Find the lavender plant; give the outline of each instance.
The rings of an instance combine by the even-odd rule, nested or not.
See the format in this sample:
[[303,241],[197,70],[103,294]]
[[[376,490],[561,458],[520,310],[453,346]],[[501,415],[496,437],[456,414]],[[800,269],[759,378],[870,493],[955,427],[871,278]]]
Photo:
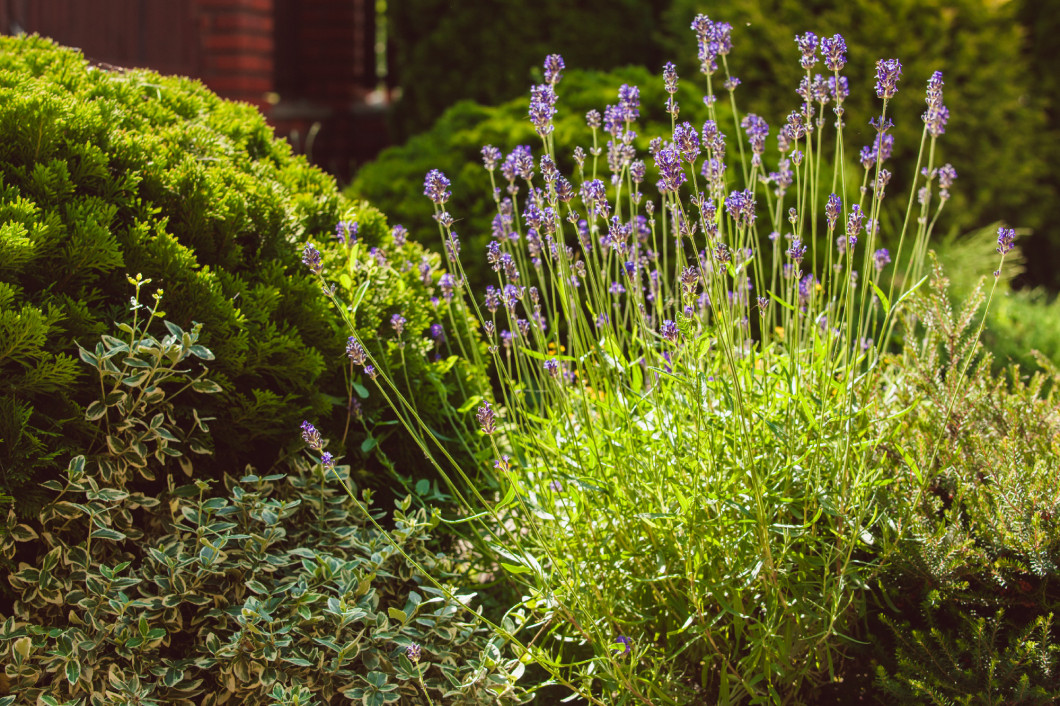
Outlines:
[[[887,110],[903,75],[897,58],[877,62],[875,138],[854,163],[845,146],[846,46],[841,36],[798,35],[795,43],[805,75],[797,90],[802,102],[773,134],[764,117],[740,114],[735,96],[739,81],[730,71],[732,26],[700,15],[692,22],[705,89],[703,123],[682,120],[674,65],[664,67],[670,139],[653,139],[646,156],[636,149],[640,108],[638,87],[623,85],[616,103],[586,116],[592,145],[561,154],[553,130],[564,63],[557,55],[546,58],[543,83],[532,88],[529,118],[542,142],[538,154],[523,144],[506,155],[492,145],[481,150],[498,210],[486,258],[497,279],[483,292],[467,292],[448,177],[432,169],[424,183],[451,266],[436,282],[448,311],[480,321],[485,352],[471,339],[460,345],[473,360],[490,365],[497,382],[495,399],[469,398],[461,411],[476,416],[479,446],[492,465],[495,488],[476,488],[393,382],[355,339],[349,353],[401,415],[411,437],[446,477],[466,512],[448,521],[475,528],[472,544],[485,566],[506,574],[523,596],[494,627],[519,654],[590,703],[789,702],[821,680],[835,675],[869,583],[887,552],[879,495],[890,480],[879,447],[895,433],[895,414],[878,412],[888,391],[887,347],[896,334],[897,314],[920,285],[930,236],[956,174],[935,156],[947,119],[940,72],[929,79],[921,151],[904,214],[886,216],[893,119]],[[309,245],[304,261],[326,280],[326,273]],[[1011,247],[1011,231],[1003,229],[997,243],[1002,259]],[[569,178],[556,166],[569,160],[576,166]]]

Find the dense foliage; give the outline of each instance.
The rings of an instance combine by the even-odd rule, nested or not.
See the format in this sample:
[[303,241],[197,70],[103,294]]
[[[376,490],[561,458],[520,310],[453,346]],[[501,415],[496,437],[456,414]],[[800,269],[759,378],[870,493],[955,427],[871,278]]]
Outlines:
[[1060,696],[1060,631],[1055,610],[1060,601],[1060,496],[1054,479],[1060,453],[1060,371],[1050,361],[1040,360],[1045,370],[1024,382],[1016,369],[994,378],[989,356],[976,356],[975,331],[983,295],[979,289],[956,309],[949,299],[948,280],[936,268],[931,295],[919,298],[912,312],[923,326],[922,333],[895,363],[903,378],[890,403],[895,412],[908,409],[899,442],[885,447],[897,470],[888,510],[892,531],[904,530],[896,553],[890,560],[878,599],[878,613],[890,629],[882,642],[895,650],[882,656],[879,672],[881,689],[904,703],[1051,704]]
[[[430,323],[429,305],[417,292],[423,254],[416,245],[394,246],[384,218],[369,206],[345,202],[332,179],[294,155],[251,106],[221,100],[197,82],[140,71],[108,71],[89,65],[80,54],[37,37],[0,39],[0,353],[0,491],[20,499],[19,512],[30,512],[46,500],[39,482],[65,468],[68,457],[89,448],[94,430],[83,418],[97,385],[75,365],[76,343],[96,339],[116,322],[129,323],[127,275],[141,273],[165,289],[169,320],[187,329],[203,323],[203,342],[218,355],[212,376],[222,391],[201,410],[221,432],[203,441],[214,457],[197,465],[201,476],[216,478],[248,462],[268,469],[305,416],[341,431],[334,438],[346,441],[351,418],[358,412],[369,422],[380,421],[381,399],[353,401],[339,361],[347,334],[343,324],[299,262],[302,245],[310,236],[335,248],[335,223],[341,218],[359,222],[357,259],[395,258],[395,268],[386,285],[365,291],[358,321],[369,340],[393,312],[403,311],[411,322],[409,335],[422,340]],[[355,422],[349,438],[369,453],[379,439]],[[426,398],[454,382],[452,376],[436,368]],[[352,289],[359,288],[367,271],[362,267],[343,282]],[[429,341],[413,344],[418,357],[435,344]],[[416,375],[409,383],[418,385],[429,376]],[[430,367],[417,358],[410,365]]]
[[536,66],[544,55],[554,52],[564,54],[571,66],[588,69],[607,69],[630,63],[654,67],[666,56],[653,35],[659,21],[659,5],[635,0],[583,0],[575,4],[561,0],[544,0],[530,4],[507,2],[503,0],[462,0],[458,6],[444,0],[405,0],[387,3],[388,36],[391,40],[391,67],[394,82],[401,86],[401,97],[392,116],[400,140],[427,129],[451,105],[461,99],[493,103],[520,95],[531,78],[529,67]]
[[[201,456],[184,453],[175,443],[184,433],[172,416],[178,397],[194,410],[219,389],[201,364],[214,362],[213,353],[199,343],[200,327],[186,333],[170,321],[158,322],[156,301],[134,325],[122,327],[82,353],[102,391],[87,411],[91,423],[107,443],[102,452],[73,458],[62,478],[45,482],[56,495],[35,518],[20,523],[13,510],[5,518],[0,556],[19,565],[8,577],[17,595],[0,628],[5,673],[2,703],[125,704],[322,704],[340,693],[361,704],[419,703],[424,690],[441,703],[490,704],[511,701],[520,664],[500,660],[501,644],[484,633],[469,610],[475,595],[459,590],[453,562],[429,548],[439,517],[411,508],[407,496],[392,513],[374,506],[367,490],[359,500],[347,494],[349,467],[340,466],[325,473],[317,458],[287,457],[272,474],[260,475],[251,470],[213,482],[200,479],[185,484],[170,474],[163,490],[148,482],[164,473],[164,460],[173,458],[193,470]],[[211,430],[195,412],[198,436]],[[391,531],[383,534],[376,521],[386,521]]]

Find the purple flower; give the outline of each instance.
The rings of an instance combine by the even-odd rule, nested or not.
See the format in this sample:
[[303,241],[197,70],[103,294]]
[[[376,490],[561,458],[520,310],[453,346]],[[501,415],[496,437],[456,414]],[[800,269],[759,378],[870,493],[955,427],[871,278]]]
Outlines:
[[407,319],[400,314],[397,313],[391,316],[390,323],[399,338],[402,335]]
[[817,36],[812,32],[806,32],[805,34],[796,36],[795,41],[802,55],[800,62],[802,68],[809,70],[816,64],[817,60],[816,54],[817,50],[818,42]]
[[632,641],[630,638],[620,634],[615,640],[615,644],[622,645],[625,649],[615,649],[613,654],[619,654],[626,655],[631,651]]
[[529,117],[534,126],[537,133],[543,137],[551,133],[553,129],[551,122],[557,111],[555,107],[557,97],[552,84],[542,84],[532,87],[529,109]]
[[927,111],[921,116],[931,137],[940,137],[945,131],[945,126],[948,120],[949,112],[942,102],[942,88],[943,84],[941,72],[936,71],[928,81],[926,99]]
[[445,338],[444,327],[439,323],[433,323],[429,329],[429,335],[431,339],[438,343],[444,342]]
[[891,257],[889,252],[886,248],[882,248],[873,253],[873,261],[877,272],[881,272],[887,264],[891,262]]
[[748,113],[741,122],[741,126],[746,133],[753,152],[752,164],[761,164],[761,156],[765,148],[765,142],[769,132],[769,127],[765,120],[752,113]]
[[751,190],[745,190],[741,192],[733,191],[725,200],[725,207],[727,212],[733,217],[736,222],[737,226],[746,225],[753,225],[755,218],[755,208],[756,204]]
[[347,341],[346,349],[346,353],[353,363],[362,366],[367,359],[367,354],[365,350],[358,340],[354,336],[350,336]]
[[374,366],[370,365],[365,365],[363,369],[364,372],[370,379],[375,380],[378,374]]
[[391,231],[391,236],[396,247],[400,247],[404,246],[407,240],[407,229],[401,225],[394,225]]
[[887,100],[893,97],[897,91],[897,85],[902,73],[902,69],[901,64],[898,59],[892,59],[882,60],[877,60],[876,69],[876,82],[875,89],[878,97]]
[[829,231],[833,231],[842,207],[842,203],[840,197],[834,193],[829,196],[826,207],[826,215]]
[[943,201],[949,198],[949,189],[957,177],[956,171],[951,164],[947,164],[939,168],[938,172],[940,191],[940,197]]
[[586,112],[586,122],[589,127],[594,130],[599,128],[601,125],[601,117],[600,112],[594,109]]
[[[834,76],[828,79],[828,91],[830,96],[837,104],[841,104],[849,95],[849,84],[848,79],[844,76],[839,77],[838,82]],[[842,108],[837,106],[836,110],[838,115]]]
[[657,185],[660,192],[676,192],[680,186],[687,180],[687,176],[683,172],[678,151],[671,146],[660,150],[656,153],[654,158],[656,166],[659,170],[661,178]]
[[798,292],[799,301],[804,302],[809,301],[812,296],[816,282],[815,276],[811,273],[806,275],[799,281]]
[[339,221],[336,225],[336,238],[343,244],[349,246],[353,245],[356,241],[359,228],[359,223],[355,221]]
[[479,424],[481,429],[485,434],[490,435],[496,431],[495,416],[494,410],[489,402],[484,402],[477,410],[476,415],[476,419]]
[[672,344],[676,344],[680,337],[680,333],[677,324],[673,321],[668,319],[663,322],[660,331],[663,338]]
[[558,54],[552,54],[547,56],[544,62],[544,78],[547,84],[554,85],[560,81],[562,77],[561,71],[566,67],[563,58]]
[[439,169],[432,169],[426,174],[424,185],[424,193],[435,205],[442,205],[450,198],[451,193],[448,189],[451,183]]
[[865,169],[869,169],[875,164],[878,158],[881,163],[889,159],[893,151],[894,139],[893,135],[886,133],[878,133],[876,136],[872,145],[863,147],[860,153],[860,159],[861,163]]
[[1001,227],[998,232],[997,245],[996,251],[1003,256],[1011,251],[1014,247],[1014,242],[1016,234],[1014,229],[1008,229]]
[[303,421],[301,425],[302,439],[309,447],[318,450],[322,448],[322,439],[317,429],[312,424],[307,421]]
[[640,100],[638,87],[624,84],[619,88],[618,95],[619,103],[618,108],[621,119],[627,122],[631,122],[635,120],[639,117],[639,110]]
[[685,122],[680,125],[676,126],[673,132],[674,143],[684,159],[689,162],[693,162],[698,156],[700,152],[699,139],[699,135],[696,129],[688,122]]
[[408,659],[414,664],[419,662],[421,655],[421,646],[415,643],[411,643],[406,649],[405,653]]
[[459,284],[459,280],[449,273],[443,273],[439,281],[439,286],[446,301],[451,302],[454,294],[454,290]]
[[323,267],[321,259],[321,254],[313,244],[307,242],[304,247],[302,259],[303,264],[309,267],[313,273],[318,275],[322,273]]
[[794,260],[796,264],[800,263],[807,251],[807,247],[803,244],[799,238],[795,238],[789,247],[786,251],[787,255]]
[[486,289],[484,305],[491,314],[496,313],[501,303],[499,290],[495,287],[489,284]]
[[847,47],[845,41],[841,35],[836,34],[829,38],[823,38],[820,43],[821,51],[828,69],[834,72],[842,70],[846,62],[846,55]]
[[482,146],[481,152],[483,161],[485,168],[492,172],[495,168],[502,155],[499,149],[491,145]]
[[559,371],[559,366],[558,362],[554,359],[550,359],[544,361],[544,368],[549,375],[554,378],[558,377]]
[[856,243],[856,238],[862,228],[864,220],[864,215],[859,205],[856,204],[851,207],[851,211],[848,217],[846,232],[850,242],[852,248]]

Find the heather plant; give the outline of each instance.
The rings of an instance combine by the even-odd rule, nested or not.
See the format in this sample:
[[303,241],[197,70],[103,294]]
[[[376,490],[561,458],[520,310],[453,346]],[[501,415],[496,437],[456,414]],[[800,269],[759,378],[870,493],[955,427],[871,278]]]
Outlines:
[[[789,703],[838,673],[872,584],[896,541],[883,520],[885,489],[892,480],[883,446],[895,440],[901,414],[883,403],[893,394],[894,374],[883,353],[895,339],[900,313],[923,282],[928,243],[956,175],[935,149],[948,121],[939,71],[928,77],[921,152],[905,204],[888,213],[893,114],[889,109],[903,73],[897,58],[876,62],[874,137],[858,156],[845,147],[846,99],[854,89],[843,74],[847,47],[842,37],[797,36],[803,104],[784,118],[771,151],[767,120],[738,110],[731,71],[732,26],[699,15],[694,22],[707,118],[700,127],[683,120],[674,65],[662,71],[670,129],[642,155],[636,148],[641,106],[638,86],[622,85],[616,103],[587,114],[589,145],[563,154],[554,127],[564,62],[549,55],[527,112],[542,147],[481,148],[497,211],[485,257],[496,279],[482,291],[469,291],[447,176],[433,169],[423,182],[450,266],[435,283],[447,308],[479,319],[487,349],[467,343],[468,354],[485,359],[497,381],[494,397],[470,398],[462,409],[478,421],[478,443],[492,465],[495,486],[458,495],[464,511],[453,518],[489,570],[507,576],[523,596],[492,628],[549,675],[542,688],[563,687],[593,703]],[[412,440],[456,486],[469,470],[454,461],[373,356],[353,336],[347,353],[402,415]],[[969,367],[965,364],[953,380],[943,417],[948,419]],[[307,243],[303,261],[330,284],[317,250]],[[1014,232],[1003,227],[996,238],[1001,260],[1013,249]],[[559,165],[574,164],[570,179]]]
[[991,376],[992,358],[977,349],[974,319],[984,297],[981,287],[958,309],[950,301],[950,283],[936,264],[929,296],[918,297],[906,315],[922,331],[904,347],[898,367],[904,380],[887,405],[896,412],[904,410],[900,441],[883,445],[886,455],[904,458],[888,494],[887,509],[891,530],[902,535],[884,573],[876,613],[884,623],[884,643],[894,647],[878,669],[880,689],[906,703],[1054,703],[1060,696],[1060,633],[1054,621],[1058,592],[1060,494],[1055,485],[1055,470],[1060,460],[1060,421],[1056,365],[1039,355],[1039,371],[1027,378],[1014,365],[1002,376]]
[[[200,327],[185,332],[166,318],[158,291],[151,306],[136,305],[146,280],[137,277],[134,321],[79,353],[98,378],[98,397],[86,408],[86,420],[97,429],[96,443],[71,459],[61,478],[44,481],[53,498],[34,519],[20,519],[12,509],[3,518],[0,557],[15,565],[7,576],[15,596],[0,614],[0,651],[5,659],[1,704],[263,704],[292,706],[346,699],[365,704],[455,703],[492,705],[521,699],[516,681],[524,666],[501,657],[503,642],[469,620],[475,595],[460,587],[466,579],[431,540],[440,518],[404,497],[391,512],[378,506],[370,489],[353,499],[340,489],[358,487],[348,465],[322,464],[298,454],[262,476],[252,470],[212,482],[193,473],[205,451],[200,438],[217,424],[197,413],[198,402],[219,389],[202,363],[214,361],[213,352],[199,343]],[[188,420],[179,415],[181,398],[194,398]],[[385,535],[373,524],[387,522]],[[164,337],[151,334],[164,326]]]

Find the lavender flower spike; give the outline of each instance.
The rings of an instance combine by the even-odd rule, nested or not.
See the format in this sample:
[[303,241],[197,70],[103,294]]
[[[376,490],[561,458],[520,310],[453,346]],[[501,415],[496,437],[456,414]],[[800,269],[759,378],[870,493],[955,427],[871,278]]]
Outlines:
[[660,332],[663,338],[672,344],[676,344],[680,336],[679,329],[674,321],[667,319],[662,324]]
[[902,69],[901,64],[898,59],[889,59],[885,60],[878,60],[876,66],[876,83],[875,87],[878,97],[887,100],[893,97],[897,91],[897,85],[902,73]]
[[1014,229],[1001,227],[998,232],[997,245],[996,251],[1003,256],[1010,252],[1014,249],[1014,242],[1016,234]]
[[424,195],[431,199],[431,201],[437,205],[442,205],[450,198],[451,193],[448,189],[451,183],[440,170],[436,169],[431,169],[425,177],[424,188]]
[[307,242],[303,251],[302,262],[312,270],[314,274],[318,275],[322,273],[323,267],[320,253],[313,244]]
[[485,434],[490,435],[496,432],[495,413],[489,402],[484,402],[478,409],[476,415],[476,419],[480,425],[481,429]]
[[317,429],[312,424],[307,421],[303,421],[301,425],[302,435],[303,441],[311,448],[318,450],[322,448],[322,439]]
[[545,82],[553,86],[561,80],[562,76],[561,72],[565,67],[564,59],[558,54],[552,54],[547,56],[544,62],[544,78]]
[[350,336],[347,341],[346,352],[348,356],[354,364],[363,365],[368,359],[367,353],[356,337]]
[[817,36],[812,32],[807,32],[804,34],[795,36],[795,41],[802,54],[800,62],[802,68],[809,70],[816,64],[817,60],[816,54],[817,50],[818,42]]
[[824,57],[826,67],[830,70],[834,72],[840,71],[845,66],[846,58],[847,46],[843,37],[839,34],[835,34],[830,38],[823,38],[820,44],[821,52]]
[[873,256],[874,265],[878,273],[881,272],[887,264],[891,262],[891,257],[887,249],[883,248],[876,251]]

